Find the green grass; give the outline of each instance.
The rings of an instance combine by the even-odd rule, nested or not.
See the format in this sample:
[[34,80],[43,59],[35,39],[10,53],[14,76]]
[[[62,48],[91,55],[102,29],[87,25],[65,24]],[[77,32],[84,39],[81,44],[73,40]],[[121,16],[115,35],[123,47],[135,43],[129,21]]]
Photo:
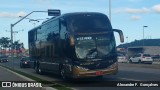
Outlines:
[[52,84],[48,87],[52,87],[58,90],[73,90],[71,88],[67,87],[64,85],[63,85],[56,83],[52,82],[54,81],[49,81],[36,77],[31,75],[24,72],[22,72],[18,70],[13,69],[2,65],[1,66],[10,70],[17,73],[29,78],[41,83],[44,85],[45,85],[49,84],[47,83]]

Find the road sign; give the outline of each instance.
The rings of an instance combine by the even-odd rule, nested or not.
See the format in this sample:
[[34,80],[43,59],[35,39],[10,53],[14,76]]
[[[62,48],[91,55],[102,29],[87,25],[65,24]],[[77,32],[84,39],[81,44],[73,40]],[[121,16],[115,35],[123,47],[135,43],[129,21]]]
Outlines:
[[61,11],[57,9],[48,9],[48,16],[60,16],[61,15]]

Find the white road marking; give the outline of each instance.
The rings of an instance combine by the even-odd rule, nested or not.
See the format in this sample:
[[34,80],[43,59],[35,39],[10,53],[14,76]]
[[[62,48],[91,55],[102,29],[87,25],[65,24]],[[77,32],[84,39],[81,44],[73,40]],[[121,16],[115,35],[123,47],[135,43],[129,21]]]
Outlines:
[[143,81],[141,80],[132,79],[128,78],[124,78],[118,77],[118,79],[120,79],[132,81]]

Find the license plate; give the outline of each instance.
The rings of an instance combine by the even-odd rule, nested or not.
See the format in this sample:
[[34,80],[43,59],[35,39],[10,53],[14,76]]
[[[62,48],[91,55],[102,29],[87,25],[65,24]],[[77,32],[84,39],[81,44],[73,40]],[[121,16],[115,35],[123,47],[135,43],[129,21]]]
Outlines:
[[97,70],[96,75],[103,75],[103,72],[102,71],[98,71]]

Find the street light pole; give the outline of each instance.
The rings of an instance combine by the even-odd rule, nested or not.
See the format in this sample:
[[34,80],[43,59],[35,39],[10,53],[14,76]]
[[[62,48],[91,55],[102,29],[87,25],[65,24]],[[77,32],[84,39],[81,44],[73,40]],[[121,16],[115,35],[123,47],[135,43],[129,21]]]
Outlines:
[[[12,30],[13,35],[14,33],[13,38],[15,38],[15,34],[21,31],[25,31],[23,30],[14,31]],[[6,32],[12,32],[7,30],[6,30]],[[17,40],[16,39],[14,40],[13,41],[13,42]]]
[[17,24],[28,16],[35,12],[49,12],[47,11],[33,11],[31,12],[25,16],[23,17],[19,20],[13,24],[11,24],[11,58],[13,66],[12,66],[14,70],[14,66],[13,53],[13,27]]
[[109,19],[111,23],[111,0],[109,0]]
[[11,54],[12,66],[14,70],[14,66],[13,55],[13,24],[11,24]]
[[143,48],[144,46],[144,28],[149,26],[143,26]]
[[128,37],[126,37],[127,41],[126,43],[128,43]]

